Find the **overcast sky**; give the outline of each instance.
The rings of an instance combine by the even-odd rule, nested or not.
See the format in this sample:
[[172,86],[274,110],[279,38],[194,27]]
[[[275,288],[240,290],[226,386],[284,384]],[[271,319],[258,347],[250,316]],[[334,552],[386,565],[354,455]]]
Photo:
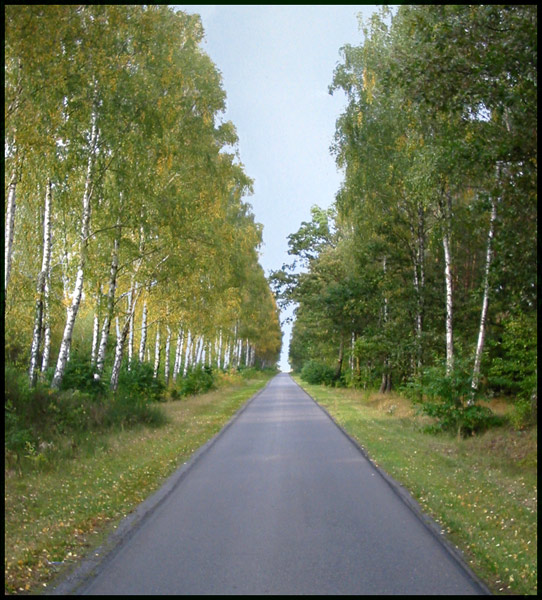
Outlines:
[[[298,230],[301,223],[310,220],[310,209],[314,204],[326,208],[332,204],[342,178],[329,151],[335,131],[335,122],[345,106],[345,97],[340,91],[331,96],[328,92],[335,68],[341,60],[340,48],[346,44],[359,45],[361,40],[357,16],[360,12],[366,20],[378,7],[373,5],[174,5],[189,13],[197,13],[201,16],[205,34],[204,49],[222,74],[227,100],[227,110],[223,119],[233,121],[239,137],[239,154],[247,175],[255,181],[254,194],[247,199],[252,206],[256,221],[264,225],[260,262],[267,275],[292,259],[288,254],[288,235]],[[291,326],[283,325],[283,350],[280,363],[281,370],[289,370],[287,359]]]

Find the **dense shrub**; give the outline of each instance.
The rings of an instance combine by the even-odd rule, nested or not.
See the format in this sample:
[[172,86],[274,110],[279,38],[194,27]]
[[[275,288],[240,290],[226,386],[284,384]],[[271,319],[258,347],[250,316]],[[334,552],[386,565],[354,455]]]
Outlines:
[[130,364],[130,370],[126,367],[122,368],[119,374],[118,387],[119,393],[124,395],[143,396],[150,401],[158,401],[163,399],[165,387],[161,380],[154,377],[154,371],[152,366],[147,363],[140,363],[135,361]]
[[61,390],[66,390],[75,389],[94,396],[102,395],[106,392],[107,386],[104,380],[95,378],[95,368],[91,363],[90,357],[73,353],[66,365],[64,374],[61,385]]
[[305,363],[300,374],[301,379],[310,384],[319,385],[317,384],[332,385],[333,383],[335,373],[334,369],[322,363],[315,361],[310,361]]
[[520,429],[536,422],[537,414],[537,314],[521,314],[512,316],[505,321],[502,337],[498,342],[491,345],[494,351],[500,353],[493,358],[488,375],[490,384],[503,392],[515,396],[514,410],[511,416],[511,422],[515,428]]
[[203,367],[199,364],[194,368],[188,370],[186,376],[181,379],[178,385],[180,396],[194,395],[207,392],[215,387],[215,379],[213,373],[213,369],[210,367]]
[[[124,380],[124,387],[115,394],[108,391],[97,395],[98,388],[90,387],[90,392],[77,389],[52,390],[42,381],[32,388],[29,383],[27,374],[19,371],[10,365],[6,365],[5,376],[5,449],[9,461],[13,457],[18,461],[23,457],[32,459],[36,465],[43,457],[42,450],[58,445],[75,448],[88,433],[133,426],[140,423],[151,426],[159,426],[167,420],[158,406],[151,404],[150,398],[156,399],[160,385],[150,384],[144,374],[144,369],[136,370],[136,376]],[[88,382],[80,361],[76,361],[71,386],[75,381]],[[145,389],[149,393],[140,393]]]
[[411,381],[407,386],[405,391],[418,407],[419,412],[436,419],[436,423],[426,428],[430,432],[449,431],[464,436],[487,429],[492,426],[500,425],[504,422],[488,408],[475,403],[470,403],[471,399],[476,401],[481,394],[477,392],[473,397],[472,386],[471,365],[469,361],[463,361],[457,357],[454,368],[450,374],[446,375],[445,365],[429,368],[423,371],[421,378]]
[[162,425],[168,421],[160,407],[152,403],[142,396],[136,395],[121,390],[109,399],[108,409],[105,415],[105,422],[110,427],[130,427],[139,424],[143,424],[155,427]]

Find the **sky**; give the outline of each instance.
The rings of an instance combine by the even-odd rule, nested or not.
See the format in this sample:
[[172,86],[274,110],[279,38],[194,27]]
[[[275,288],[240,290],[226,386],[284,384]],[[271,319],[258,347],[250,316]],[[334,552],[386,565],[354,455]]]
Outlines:
[[[362,40],[357,15],[361,14],[365,21],[379,7],[374,5],[173,5],[177,9],[200,15],[205,33],[204,49],[222,75],[222,84],[227,96],[227,108],[222,120],[234,122],[239,139],[238,152],[246,174],[254,180],[254,194],[244,199],[251,204],[256,221],[263,225],[263,245],[260,251],[260,262],[266,275],[293,261],[288,254],[288,235],[297,231],[303,221],[311,221],[310,209],[314,204],[325,209],[332,205],[342,180],[330,150],[335,131],[335,124],[346,104],[345,95],[339,91],[330,96],[328,89],[332,81],[334,69],[341,61],[340,48],[346,44],[359,45]],[[288,372],[288,349],[292,324],[282,324],[283,344],[279,367]],[[281,314],[281,323],[292,314],[291,309]]]

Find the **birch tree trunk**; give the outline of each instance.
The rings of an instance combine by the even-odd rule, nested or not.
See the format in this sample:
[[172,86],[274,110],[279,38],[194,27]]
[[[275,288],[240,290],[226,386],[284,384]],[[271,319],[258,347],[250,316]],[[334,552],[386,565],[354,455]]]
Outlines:
[[[129,322],[128,346],[128,369],[130,370],[133,357],[134,333],[134,311],[132,311]],[[132,291],[129,293],[132,294]],[[132,285],[133,288],[133,282]]]
[[10,277],[13,248],[14,228],[16,205],[17,168],[15,165],[8,188],[6,221],[5,226],[5,298],[7,295],[7,290]]
[[135,284],[133,284],[131,292],[128,296],[128,313],[123,326],[122,330],[118,332],[113,366],[110,384],[111,391],[116,391],[118,385],[118,381],[125,343],[128,333],[131,319],[133,316],[138,295],[141,289]]
[[167,333],[165,349],[164,366],[164,375],[166,386],[167,386],[169,381],[170,367],[170,352],[171,334],[171,330],[168,324],[167,327]]
[[192,341],[191,338],[191,333],[189,329],[187,333],[186,344],[186,348],[185,359],[183,369],[183,377],[185,377],[186,376],[189,365],[190,359],[190,353]]
[[99,327],[99,318],[97,308],[94,314],[93,325],[93,331],[91,353],[91,365],[95,366],[97,358],[98,347]]
[[182,349],[183,337],[182,327],[179,327],[177,338],[175,357],[173,372],[173,378],[175,382],[180,370]]
[[195,355],[194,360],[194,364],[195,366],[201,363],[203,346],[204,340],[203,336],[199,336],[197,339]]
[[229,346],[226,342],[224,349],[223,364],[223,369],[227,370],[229,366]]
[[45,281],[44,294],[44,340],[41,372],[45,373],[49,366],[51,340],[50,317],[50,309],[49,298],[50,290],[49,281],[50,273],[48,273]]
[[219,336],[216,351],[217,368],[222,368],[222,329],[220,329],[219,332]]
[[445,267],[445,279],[446,323],[445,327],[446,333],[446,375],[449,376],[453,370],[454,364],[453,329],[453,290],[452,269],[451,246],[451,195],[447,192],[445,201],[441,203],[444,221],[443,244]]
[[157,378],[160,362],[160,330],[159,323],[157,323],[156,335],[155,342],[155,353],[154,372],[153,374],[154,378]]
[[139,355],[139,362],[143,364],[145,357],[145,352],[147,333],[147,315],[148,311],[147,307],[147,303],[145,300],[142,313],[141,336],[140,340]]
[[118,268],[119,238],[115,237],[110,272],[109,287],[107,297],[107,303],[105,316],[100,337],[100,341],[97,355],[95,379],[99,379],[103,371],[107,345],[110,329],[111,321],[113,316]]
[[79,262],[75,285],[72,297],[72,301],[67,311],[67,317],[55,371],[51,386],[58,390],[62,380],[71,345],[73,330],[81,299],[83,289],[84,271],[86,264],[86,259],[90,221],[92,188],[92,174],[95,156],[97,138],[96,111],[93,109],[91,120],[91,139],[83,199],[83,203],[80,248]]
[[412,234],[416,239],[416,246],[412,253],[413,271],[413,280],[416,297],[416,313],[415,322],[416,344],[416,359],[414,371],[419,373],[422,367],[423,361],[423,329],[424,311],[425,281],[425,221],[423,211],[423,207],[420,202],[418,205],[418,218],[417,231],[415,232],[413,227],[411,227]]
[[492,258],[492,242],[494,235],[494,229],[497,213],[496,201],[492,197],[491,208],[491,212],[487,243],[486,259],[483,288],[484,288],[479,331],[473,370],[472,383],[472,395],[468,402],[469,406],[474,403],[474,395],[478,388],[480,376],[481,360],[484,346],[489,298],[489,277]]
[[39,352],[41,341],[42,326],[44,307],[45,288],[50,268],[51,248],[51,198],[52,194],[51,181],[48,179],[45,202],[43,225],[43,250],[41,270],[38,276],[34,327],[30,361],[29,374],[30,382],[33,387],[36,384],[38,369]]

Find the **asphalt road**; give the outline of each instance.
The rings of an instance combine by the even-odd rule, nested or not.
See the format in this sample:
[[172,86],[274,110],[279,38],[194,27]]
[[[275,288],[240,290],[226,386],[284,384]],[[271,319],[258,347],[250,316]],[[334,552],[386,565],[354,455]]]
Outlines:
[[333,421],[287,374],[279,374],[258,394],[198,457],[172,478],[169,491],[144,517],[81,585],[76,593],[97,595],[136,594],[357,594],[370,595],[393,594],[481,594],[486,591],[410,507]]

